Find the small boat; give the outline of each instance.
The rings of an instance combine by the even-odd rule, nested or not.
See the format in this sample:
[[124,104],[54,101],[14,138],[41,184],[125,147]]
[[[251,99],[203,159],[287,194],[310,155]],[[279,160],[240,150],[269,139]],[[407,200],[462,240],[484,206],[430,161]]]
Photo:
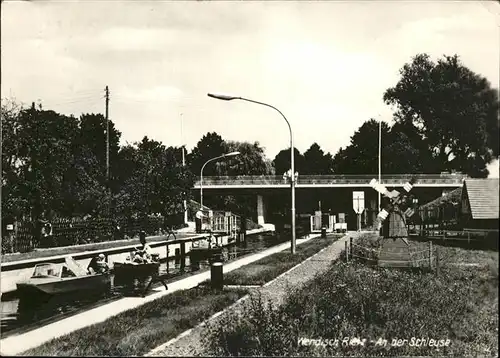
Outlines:
[[194,264],[197,264],[201,261],[205,261],[214,262],[218,261],[220,262],[227,261],[227,249],[214,243],[209,237],[206,241],[194,242],[189,253],[190,257],[190,261]]
[[32,276],[26,282],[17,283],[17,289],[20,297],[28,297],[33,294],[44,294],[53,295],[85,290],[91,290],[100,288],[109,284],[111,279],[109,273],[97,274],[89,274],[82,268],[71,258],[66,258],[66,262],[61,265],[51,263],[37,264],[34,268]]
[[152,275],[158,273],[160,262],[137,263],[130,261],[126,261],[124,262],[114,262],[113,267],[113,272],[116,277],[122,277],[124,276],[132,278],[139,276],[145,276]]

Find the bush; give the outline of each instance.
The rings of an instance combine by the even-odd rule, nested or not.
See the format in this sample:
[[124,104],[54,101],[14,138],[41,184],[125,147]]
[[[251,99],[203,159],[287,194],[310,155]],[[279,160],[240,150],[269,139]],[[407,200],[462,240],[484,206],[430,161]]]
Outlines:
[[297,340],[293,339],[296,335],[297,323],[289,324],[290,319],[284,311],[276,307],[270,302],[263,302],[262,297],[259,293],[250,297],[249,303],[240,314],[225,314],[221,322],[207,324],[207,333],[203,338],[204,345],[208,347],[209,353],[219,356],[287,356],[296,351]]

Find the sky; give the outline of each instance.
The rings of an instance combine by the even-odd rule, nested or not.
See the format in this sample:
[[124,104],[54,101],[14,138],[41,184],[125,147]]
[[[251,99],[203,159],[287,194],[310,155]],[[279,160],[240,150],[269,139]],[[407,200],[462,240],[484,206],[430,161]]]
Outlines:
[[[44,108],[78,116],[82,113],[104,113],[104,87],[110,86],[109,117],[122,133],[122,143],[139,141],[145,136],[176,147],[185,144],[190,151],[205,133],[215,131],[226,140],[259,142],[270,159],[291,143],[288,128],[282,117],[270,108],[242,101],[220,101],[208,97],[207,92],[223,92],[271,104],[279,109],[288,119],[292,128],[295,146],[303,153],[314,142],[333,154],[350,143],[350,138],[363,122],[375,117],[390,122],[394,110],[382,101],[384,91],[398,82],[400,68],[418,53],[426,52],[435,60],[444,55],[458,54],[465,65],[488,79],[494,87],[499,88],[500,38],[500,6],[497,2],[461,1],[206,1],[8,1],[2,1],[1,22],[1,97],[12,97],[27,104],[40,100]],[[494,166],[498,177],[498,161]]]

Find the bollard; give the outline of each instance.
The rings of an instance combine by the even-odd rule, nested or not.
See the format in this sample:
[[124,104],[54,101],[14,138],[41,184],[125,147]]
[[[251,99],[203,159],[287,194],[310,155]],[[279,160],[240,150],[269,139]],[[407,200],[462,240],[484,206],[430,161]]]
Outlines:
[[349,239],[350,242],[349,247],[349,251],[351,254],[352,256],[353,248],[353,239],[351,236]]
[[321,229],[321,238],[326,238],[326,227],[323,226]]
[[215,262],[211,264],[211,286],[213,289],[217,289],[222,290],[223,288],[224,283],[223,274],[223,264],[220,262]]
[[345,250],[346,264],[349,260],[348,244],[347,241],[345,241]]

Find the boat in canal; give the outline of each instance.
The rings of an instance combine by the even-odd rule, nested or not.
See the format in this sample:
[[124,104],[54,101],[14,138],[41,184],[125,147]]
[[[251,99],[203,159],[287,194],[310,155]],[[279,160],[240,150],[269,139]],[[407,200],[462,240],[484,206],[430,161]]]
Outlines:
[[151,260],[143,262],[134,262],[134,253],[133,251],[125,261],[121,262],[114,262],[113,267],[113,272],[115,277],[122,278],[124,277],[129,278],[133,278],[153,275],[157,274],[159,270],[160,264],[159,254],[155,253],[151,254]]
[[17,289],[19,297],[27,297],[38,294],[55,295],[78,291],[95,290],[109,285],[111,280],[109,273],[89,274],[84,268],[80,267],[76,261],[69,256],[63,264],[45,263],[36,265],[30,278],[24,282],[17,283]]
[[113,272],[116,277],[131,277],[131,278],[139,276],[145,276],[152,275],[158,272],[161,263],[157,262],[139,263],[128,261],[123,262],[114,262],[113,267]]
[[193,244],[189,253],[192,264],[197,264],[202,261],[215,262],[222,262],[227,261],[228,257],[228,250],[215,242],[215,236],[209,236],[205,240],[201,240],[197,242],[193,242]]

